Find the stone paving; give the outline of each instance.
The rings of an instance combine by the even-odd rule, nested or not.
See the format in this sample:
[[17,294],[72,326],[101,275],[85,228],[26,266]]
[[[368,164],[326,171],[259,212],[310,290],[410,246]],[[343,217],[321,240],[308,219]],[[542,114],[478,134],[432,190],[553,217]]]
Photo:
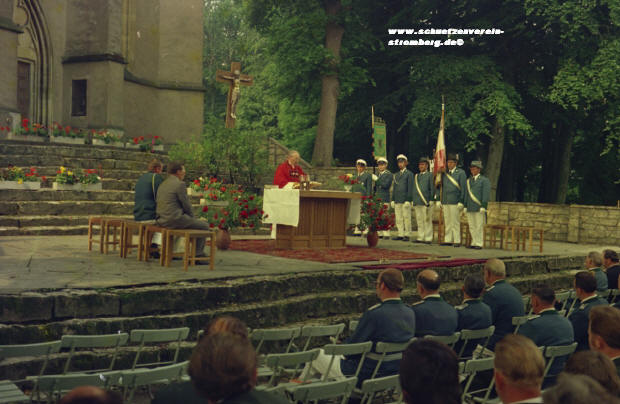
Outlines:
[[[282,258],[237,251],[217,251],[214,271],[210,271],[207,266],[194,266],[184,273],[181,261],[173,261],[170,267],[161,267],[158,261],[138,262],[134,255],[126,259],[120,259],[117,253],[102,255],[96,251],[88,252],[87,247],[87,238],[83,235],[71,236],[14,236],[0,237],[0,293],[17,293],[32,290],[49,290],[71,288],[104,288],[221,279],[262,275],[335,270],[353,270],[363,263],[347,263],[331,264]],[[475,250],[445,246],[416,244],[389,240],[380,240],[379,247],[434,255],[436,259],[505,257],[510,258],[533,256],[584,256],[591,250],[601,251],[605,248],[618,248],[618,246],[584,245],[546,241],[544,254],[494,249]],[[348,245],[365,245],[365,239],[358,237],[347,237]],[[244,238],[266,238],[263,236],[232,236]]]

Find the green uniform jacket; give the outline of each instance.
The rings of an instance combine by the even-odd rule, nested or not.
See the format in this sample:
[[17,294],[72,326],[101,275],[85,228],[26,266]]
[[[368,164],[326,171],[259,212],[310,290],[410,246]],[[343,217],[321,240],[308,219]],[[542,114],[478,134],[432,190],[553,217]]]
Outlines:
[[513,332],[512,317],[525,315],[524,310],[524,306],[521,293],[504,279],[500,279],[487,289],[483,295],[483,301],[491,308],[493,324],[495,326],[495,330],[489,341],[488,348],[494,350],[495,344],[503,338],[504,336]]
[[372,193],[372,176],[367,172],[363,172],[361,175],[355,174],[353,178],[359,182],[353,185],[352,190],[354,192],[360,192],[364,196],[370,196]]
[[[442,204],[453,205],[460,203],[464,203],[466,190],[466,174],[461,168],[454,168],[452,175],[447,172],[442,175],[442,198],[441,200]],[[449,175],[460,185],[460,190],[447,176]]]
[[[487,209],[490,196],[490,181],[482,175],[479,175],[475,181],[472,176],[466,181],[465,196],[465,208],[467,208],[468,212],[479,212],[481,207]],[[473,200],[467,188],[468,183],[472,193],[478,200],[482,204],[480,205]]]
[[385,203],[389,203],[391,199],[390,198],[390,188],[393,182],[393,177],[392,173],[386,170],[382,172],[384,173],[379,173],[377,181],[375,183],[375,189],[376,187],[375,193],[377,197],[381,199]]
[[584,300],[568,317],[569,321],[572,323],[575,340],[578,344],[577,351],[585,350],[589,349],[588,335],[589,315],[591,308],[600,305],[608,305],[606,300],[595,295]]
[[[424,173],[420,173],[416,174],[414,178],[414,182],[412,194],[412,198],[414,206],[428,206],[433,199],[434,194],[433,181],[433,176],[430,172],[426,171]],[[426,201],[426,204],[422,198],[422,195]]]
[[157,190],[163,181],[163,179],[161,175],[149,172],[142,175],[138,180],[135,187],[135,201],[133,213],[135,221],[155,220],[156,216],[156,196]]
[[412,172],[407,169],[394,174],[394,184],[392,200],[396,203],[412,202],[412,194],[414,186],[413,181],[414,177]]
[[593,268],[589,270],[592,271],[594,275],[596,280],[597,286],[596,290],[600,292],[604,292],[608,290],[608,280],[607,276],[605,272],[603,272],[602,268]]

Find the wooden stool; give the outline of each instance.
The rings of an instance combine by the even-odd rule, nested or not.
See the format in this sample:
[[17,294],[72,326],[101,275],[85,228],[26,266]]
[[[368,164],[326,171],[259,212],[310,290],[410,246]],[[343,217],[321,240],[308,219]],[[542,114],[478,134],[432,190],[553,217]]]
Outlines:
[[[167,240],[166,233],[168,229],[164,227],[157,225],[149,224],[151,225],[145,225],[143,233],[142,244],[142,256],[144,261],[149,261],[151,253],[156,251],[160,253],[160,265],[162,266],[166,263],[167,244]],[[155,248],[151,247],[152,243],[153,235],[156,233],[162,233],[162,242],[161,247]]]
[[461,222],[460,225],[461,240],[461,244],[465,246],[471,246],[472,238],[471,240],[471,235],[469,231],[469,228],[468,223]]
[[[164,237],[166,245],[166,266],[168,267],[171,261],[174,256],[183,256],[184,271],[187,271],[189,265],[195,265],[195,261],[199,261],[209,259],[209,264],[210,270],[214,270],[215,249],[215,231],[191,229],[167,229]],[[205,238],[210,240],[210,255],[203,257],[196,257],[196,238]],[[184,253],[174,253],[173,248],[174,244],[173,240],[175,236],[180,237],[184,237],[185,245]]]
[[[121,237],[120,250],[119,254],[121,258],[127,258],[127,255],[132,248],[137,248],[137,259],[138,261],[142,260],[143,248],[143,241],[145,224],[131,220],[123,220],[121,228]],[[137,244],[133,244],[133,237],[137,234],[138,236],[138,240]]]
[[540,228],[536,228],[529,226],[513,226],[512,235],[514,239],[515,233],[517,238],[515,243],[513,239],[513,250],[515,249],[515,244],[518,251],[520,249],[524,251],[526,250],[526,242],[528,246],[527,250],[531,253],[533,252],[533,233],[538,231],[539,235],[539,252],[543,252],[544,233],[544,229]]
[[[120,246],[120,234],[122,223],[122,219],[108,219],[104,221],[103,227],[104,231],[103,238],[103,251],[106,255],[108,252],[109,245],[113,245],[113,249],[115,252],[117,245]],[[112,241],[110,241],[110,237],[112,234]]]
[[[89,217],[88,232],[88,250],[92,251],[92,243],[98,243],[99,247],[100,253],[103,253],[103,249],[104,229],[105,219],[102,217]],[[94,228],[95,224],[99,226],[99,230],[98,239],[95,239],[93,233]]]
[[[499,241],[499,248],[502,249],[504,248],[504,235],[508,230],[508,226],[504,225],[486,225],[484,228],[484,233],[483,238],[485,248],[487,245],[487,241],[491,248],[495,248],[497,242]],[[496,239],[499,231],[499,240]]]

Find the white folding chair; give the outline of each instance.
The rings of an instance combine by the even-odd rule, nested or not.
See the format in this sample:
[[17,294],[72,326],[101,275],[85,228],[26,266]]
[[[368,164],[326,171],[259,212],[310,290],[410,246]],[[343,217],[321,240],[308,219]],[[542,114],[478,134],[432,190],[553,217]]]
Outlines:
[[494,378],[492,378],[488,386],[477,390],[470,390],[473,381],[477,373],[484,371],[493,369],[494,365],[494,357],[478,359],[471,359],[465,362],[463,373],[468,375],[462,395],[462,402],[468,401],[467,402],[475,401],[476,402],[487,403],[494,385]]
[[120,375],[119,383],[123,390],[123,395],[126,402],[131,403],[136,389],[143,386],[149,386],[153,384],[178,382],[186,373],[189,362],[185,361],[171,365],[157,367],[150,369],[145,368],[122,371]]
[[481,352],[483,352],[495,330],[495,326],[493,325],[487,328],[476,330],[469,330],[465,329],[460,331],[460,338],[463,343],[460,350],[457,355],[459,360],[466,359],[462,357],[467,345],[473,341],[484,340]]
[[387,393],[392,392],[392,394],[401,394],[401,388],[398,374],[384,377],[365,380],[362,384],[361,388],[362,398],[360,404],[371,404],[377,393],[383,392]]
[[63,370],[63,374],[69,373],[70,369],[70,364],[78,349],[93,349],[114,348],[114,352],[108,367],[103,369],[91,369],[85,371],[90,372],[112,371],[119,352],[119,347],[126,345],[129,337],[128,333],[118,333],[116,334],[90,335],[63,335],[61,338],[61,347],[64,349],[69,349],[69,354]]
[[[132,365],[132,369],[136,369],[137,367],[156,366],[160,366],[177,363],[181,342],[187,339],[190,329],[187,327],[180,327],[182,328],[160,329],[142,329],[132,330],[130,334],[130,339],[131,343],[138,344],[138,349]],[[149,344],[176,343],[176,348],[174,352],[173,359],[164,361],[160,360],[159,353],[158,354],[158,362],[139,363],[139,359],[145,348],[145,344]]]
[[312,402],[318,402],[318,400],[334,400],[339,397],[342,397],[340,401],[341,404],[346,404],[357,382],[357,378],[351,377],[338,381],[322,382],[300,385],[290,389],[289,393],[292,398],[293,402],[306,404]]
[[311,339],[318,337],[331,337],[337,340],[340,335],[343,331],[345,327],[345,323],[341,323],[333,325],[306,325],[302,327],[300,336],[307,339],[302,350],[306,350],[310,347]]
[[460,337],[460,332],[456,332],[451,335],[427,335],[423,337],[426,339],[430,339],[436,341],[441,342],[447,345],[452,348],[454,348],[455,344],[459,341]]
[[353,377],[357,378],[361,369],[366,356],[372,348],[372,344],[371,340],[366,342],[350,344],[328,344],[323,347],[324,353],[332,356],[326,372],[322,378],[323,381],[327,381],[334,362],[337,356],[361,355],[359,362]]
[[303,369],[304,365],[313,361],[318,357],[320,350],[318,349],[314,349],[312,350],[293,353],[275,354],[270,354],[265,357],[265,364],[271,371],[271,377],[268,383],[269,385],[274,386],[279,385],[279,379],[285,376],[289,378],[299,378],[303,383],[306,379],[300,377],[303,370],[298,370],[299,368]]

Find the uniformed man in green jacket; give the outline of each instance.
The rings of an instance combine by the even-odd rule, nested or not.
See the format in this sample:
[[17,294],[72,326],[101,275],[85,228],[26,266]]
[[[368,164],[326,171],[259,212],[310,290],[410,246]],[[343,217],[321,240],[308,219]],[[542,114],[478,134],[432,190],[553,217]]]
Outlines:
[[361,158],[356,161],[356,172],[353,178],[357,183],[353,185],[352,190],[354,192],[360,192],[364,196],[371,196],[372,192],[372,178],[370,173],[366,172],[367,162]]
[[[378,170],[379,170],[375,184],[375,194],[384,204],[388,208],[390,200],[390,189],[392,185],[393,181],[393,176],[391,172],[387,168],[388,163],[387,159],[383,157],[377,158]],[[389,238],[390,234],[390,230],[386,230],[379,233],[383,238]]]
[[482,249],[483,243],[483,230],[486,223],[486,212],[490,196],[490,181],[484,176],[480,174],[482,167],[481,161],[472,161],[470,165],[471,177],[466,181],[465,208],[470,232],[472,239],[472,245],[468,248],[478,249]]
[[437,203],[439,207],[443,207],[445,226],[445,233],[443,245],[452,245],[459,248],[461,242],[460,227],[460,216],[463,209],[466,189],[466,174],[464,170],[457,167],[458,160],[458,156],[454,154],[448,154],[447,161],[448,170],[442,176],[441,197]]
[[597,296],[596,291],[596,280],[594,275],[589,271],[579,271],[575,276],[575,291],[580,304],[568,317],[573,326],[575,340],[578,344],[577,351],[589,349],[589,337],[588,333],[589,319],[589,314],[591,309],[596,306],[603,305],[608,305],[606,300]]
[[421,157],[418,164],[419,172],[414,177],[414,187],[412,196],[417,225],[417,238],[415,242],[430,244],[433,238],[432,209],[431,203],[434,203],[433,198],[434,194],[433,175],[428,171],[429,165],[428,157]]
[[408,160],[405,155],[399,153],[397,160],[399,171],[394,174],[394,183],[392,199],[392,205],[395,210],[395,216],[396,226],[398,230],[398,235],[395,240],[403,240],[408,241],[411,234],[411,205],[413,189],[413,173],[407,169]]

